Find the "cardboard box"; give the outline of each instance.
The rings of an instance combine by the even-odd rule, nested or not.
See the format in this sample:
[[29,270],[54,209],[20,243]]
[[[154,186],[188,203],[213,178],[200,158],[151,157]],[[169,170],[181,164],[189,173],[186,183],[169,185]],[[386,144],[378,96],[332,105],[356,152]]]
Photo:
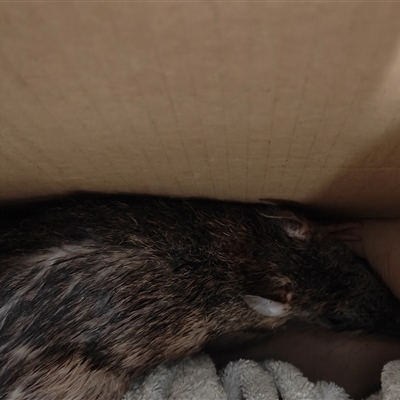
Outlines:
[[149,2],[15,2],[0,3],[0,196],[3,200],[81,190],[140,192],[254,201],[260,198],[283,198],[366,216],[400,216],[400,36],[400,3],[392,2]]

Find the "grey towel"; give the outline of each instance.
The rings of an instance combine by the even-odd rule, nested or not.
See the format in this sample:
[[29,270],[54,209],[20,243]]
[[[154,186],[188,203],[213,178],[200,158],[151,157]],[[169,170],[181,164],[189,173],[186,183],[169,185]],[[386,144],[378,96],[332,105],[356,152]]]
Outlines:
[[[350,398],[344,390],[335,384],[321,381],[315,384],[311,382],[294,366],[285,362],[269,360],[261,363],[248,360],[240,360],[229,364],[219,375],[210,357],[203,355],[187,358],[177,363],[167,364],[159,366],[138,380],[122,400],[280,400],[349,400]],[[382,391],[366,400],[400,400],[400,360],[386,364],[382,373]]]

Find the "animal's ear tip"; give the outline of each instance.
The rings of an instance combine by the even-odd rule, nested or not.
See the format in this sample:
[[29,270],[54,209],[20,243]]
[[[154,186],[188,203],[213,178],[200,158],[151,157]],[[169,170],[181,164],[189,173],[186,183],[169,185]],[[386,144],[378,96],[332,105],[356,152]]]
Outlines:
[[309,239],[312,229],[311,224],[304,217],[296,215],[292,211],[286,210],[281,210],[271,215],[260,214],[265,217],[278,220],[285,231],[289,237],[295,238],[304,241]]
[[296,216],[292,217],[283,218],[282,220],[284,229],[289,236],[301,240],[309,240],[312,229],[309,223],[304,219],[300,218]]

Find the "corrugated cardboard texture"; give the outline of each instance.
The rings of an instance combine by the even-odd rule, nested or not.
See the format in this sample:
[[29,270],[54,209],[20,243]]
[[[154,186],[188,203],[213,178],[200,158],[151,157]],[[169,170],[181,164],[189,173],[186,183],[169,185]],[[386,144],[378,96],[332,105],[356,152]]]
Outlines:
[[57,193],[76,189],[139,192],[247,200],[263,198],[282,198],[339,208],[362,215],[400,215],[400,2],[144,2],[9,2],[0,4],[0,195],[2,199]]

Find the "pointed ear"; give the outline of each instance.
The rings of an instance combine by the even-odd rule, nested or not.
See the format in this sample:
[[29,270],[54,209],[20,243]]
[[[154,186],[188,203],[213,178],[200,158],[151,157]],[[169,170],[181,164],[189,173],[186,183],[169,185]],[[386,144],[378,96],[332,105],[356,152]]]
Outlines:
[[285,316],[289,313],[291,308],[289,304],[276,301],[265,298],[259,296],[245,295],[244,298],[245,302],[249,305],[249,307],[261,314],[265,316],[272,317],[281,317]]
[[271,215],[260,214],[265,217],[279,220],[280,224],[287,234],[290,237],[304,241],[309,240],[312,233],[312,229],[311,225],[308,221],[297,216],[289,211],[281,211]]

